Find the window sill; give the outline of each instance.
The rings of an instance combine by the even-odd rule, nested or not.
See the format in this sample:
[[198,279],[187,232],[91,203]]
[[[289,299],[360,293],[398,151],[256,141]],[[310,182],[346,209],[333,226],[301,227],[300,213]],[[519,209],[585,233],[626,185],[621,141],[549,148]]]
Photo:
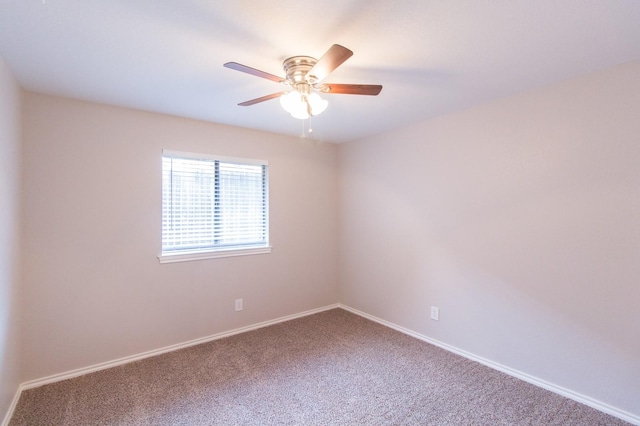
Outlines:
[[264,254],[267,254],[271,252],[271,246],[266,247],[234,249],[210,251],[192,252],[160,255],[158,257],[160,264],[169,263],[191,261],[216,258]]

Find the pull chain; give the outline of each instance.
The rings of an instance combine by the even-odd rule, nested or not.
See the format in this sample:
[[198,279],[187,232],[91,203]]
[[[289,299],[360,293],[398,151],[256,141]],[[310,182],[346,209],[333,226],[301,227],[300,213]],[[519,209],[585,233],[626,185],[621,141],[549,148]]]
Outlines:
[[312,133],[313,131],[313,129],[311,127],[311,116],[309,116],[308,121],[308,128],[306,128],[305,123],[306,125],[306,120],[301,120],[302,122],[302,131],[300,137],[301,139],[305,139],[307,137],[307,133]]

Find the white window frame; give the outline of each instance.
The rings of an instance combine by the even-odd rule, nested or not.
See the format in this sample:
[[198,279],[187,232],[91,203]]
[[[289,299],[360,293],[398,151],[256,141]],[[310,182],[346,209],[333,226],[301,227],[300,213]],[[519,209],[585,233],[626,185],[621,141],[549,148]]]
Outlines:
[[[205,259],[264,254],[270,253],[272,248],[269,242],[269,181],[268,162],[264,160],[251,159],[234,157],[228,157],[197,153],[168,150],[162,150],[162,157],[173,157],[200,160],[217,161],[242,165],[255,165],[266,166],[265,189],[267,198],[266,207],[266,228],[267,240],[264,246],[253,246],[245,247],[239,246],[225,247],[221,248],[212,246],[205,249],[191,250],[180,250],[165,252],[161,249],[161,253],[158,257],[160,263],[167,263],[189,261]],[[161,239],[163,231],[161,228]]]

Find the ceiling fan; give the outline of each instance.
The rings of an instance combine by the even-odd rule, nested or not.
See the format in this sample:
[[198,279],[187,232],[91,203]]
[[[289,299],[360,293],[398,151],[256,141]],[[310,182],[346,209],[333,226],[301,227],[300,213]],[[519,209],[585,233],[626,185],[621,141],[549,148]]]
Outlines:
[[224,67],[239,71],[270,80],[287,86],[285,90],[240,103],[239,106],[249,106],[272,99],[279,98],[283,108],[294,117],[300,119],[305,119],[319,114],[326,109],[328,102],[320,97],[318,93],[335,94],[378,95],[382,89],[382,85],[343,84],[323,83],[324,79],[333,71],[353,55],[352,51],[335,43],[319,60],[308,56],[294,56],[287,59],[283,62],[283,67],[286,77],[281,77],[234,62],[225,63]]

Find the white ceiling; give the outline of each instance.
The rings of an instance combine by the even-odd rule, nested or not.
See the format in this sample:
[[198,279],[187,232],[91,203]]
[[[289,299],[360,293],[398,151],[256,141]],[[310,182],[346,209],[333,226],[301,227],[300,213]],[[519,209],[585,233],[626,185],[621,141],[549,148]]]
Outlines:
[[223,63],[233,61],[282,76],[281,61],[293,55],[307,55],[319,58],[334,42],[354,50],[354,55],[335,71],[325,82],[342,83],[383,84],[380,96],[326,95],[330,105],[322,115],[313,118],[314,138],[331,142],[348,141],[608,67],[640,59],[640,0],[283,0],[271,2],[247,0],[0,0],[0,52],[22,87],[28,90],[297,136],[303,124],[283,111],[276,99],[245,108],[235,104],[282,90],[275,82],[224,68]]

